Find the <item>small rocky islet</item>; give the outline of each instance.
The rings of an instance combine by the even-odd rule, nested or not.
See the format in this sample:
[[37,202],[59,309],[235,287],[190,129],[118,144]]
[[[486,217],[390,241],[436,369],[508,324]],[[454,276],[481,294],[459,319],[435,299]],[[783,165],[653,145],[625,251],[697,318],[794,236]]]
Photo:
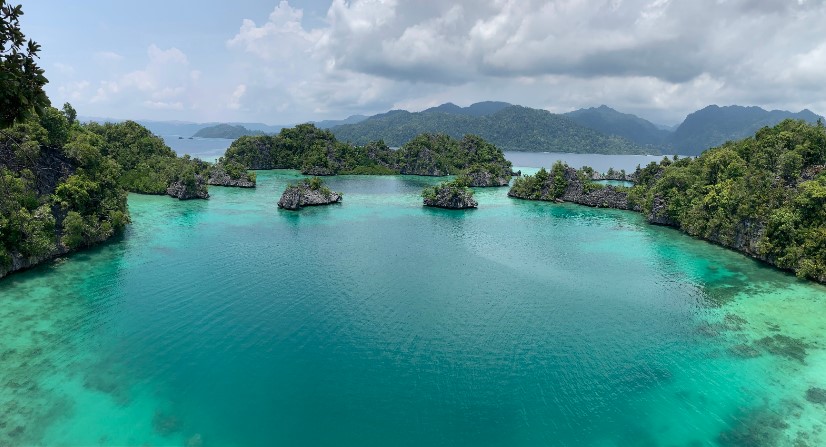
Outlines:
[[473,197],[473,191],[468,187],[470,180],[466,177],[461,177],[457,179],[449,182],[444,182],[436,186],[425,188],[422,194],[424,206],[449,209],[461,209],[478,208],[478,203]]
[[314,177],[307,179],[303,179],[296,183],[288,185],[277,204],[279,208],[294,211],[306,206],[317,206],[330,205],[336,203],[340,203],[343,197],[341,193],[330,190],[319,177]]

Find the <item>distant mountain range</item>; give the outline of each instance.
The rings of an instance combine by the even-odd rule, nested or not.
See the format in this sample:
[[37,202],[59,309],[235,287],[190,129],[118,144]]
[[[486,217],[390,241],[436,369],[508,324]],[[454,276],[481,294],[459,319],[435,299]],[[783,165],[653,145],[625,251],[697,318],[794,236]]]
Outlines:
[[356,144],[362,144],[381,139],[390,146],[400,146],[419,134],[425,132],[434,133],[438,132],[445,133],[455,138],[460,138],[465,134],[476,134],[506,150],[617,154],[624,153],[650,153],[651,151],[621,137],[606,135],[581,125],[568,117],[546,111],[496,102],[484,102],[462,108],[450,103],[415,113],[402,110],[395,110],[370,117],[356,124],[336,126],[330,129],[338,139]]
[[667,142],[671,133],[646,120],[635,115],[622,113],[604,105],[598,107],[578,110],[563,114],[579,124],[607,135],[619,136],[639,145],[660,148]]
[[722,107],[711,105],[689,115],[675,130],[668,141],[673,150],[680,154],[695,155],[710,147],[716,147],[727,141],[742,139],[753,135],[761,128],[767,126],[773,126],[786,119],[802,120],[813,123],[824,118],[806,109],[796,113],[778,110],[767,111],[759,107],[728,106]]
[[[476,134],[507,150],[615,154],[664,154],[698,155],[705,149],[750,136],[763,126],[772,126],[787,118],[804,120],[813,123],[822,117],[808,110],[795,113],[781,110],[768,111],[757,107],[711,105],[688,115],[682,123],[673,127],[653,123],[635,115],[622,113],[604,105],[561,114],[494,101],[485,101],[465,107],[447,103],[418,112],[395,110],[371,116],[354,115],[342,120],[328,120],[316,122],[317,127],[329,129],[341,140],[361,144],[382,139],[390,146],[400,146],[422,132],[440,132],[459,138],[468,133]],[[198,123],[178,121],[154,121],[140,120],[142,124],[158,135],[194,136],[208,138],[228,138],[265,133],[276,133],[286,126],[257,123]],[[114,119],[81,117],[81,121],[118,122]]]

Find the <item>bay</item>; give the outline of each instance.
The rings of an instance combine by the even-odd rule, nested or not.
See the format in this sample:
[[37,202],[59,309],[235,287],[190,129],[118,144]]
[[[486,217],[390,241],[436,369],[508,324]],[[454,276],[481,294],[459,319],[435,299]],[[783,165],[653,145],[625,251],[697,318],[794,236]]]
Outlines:
[[402,176],[341,176],[325,179],[332,189],[344,192],[343,204],[293,213],[276,209],[277,198],[287,183],[301,177],[296,171],[259,171],[255,190],[212,187],[210,200],[181,202],[167,197],[129,195],[133,223],[118,241],[0,280],[0,445],[308,445],[583,446],[824,445],[825,406],[806,399],[810,388],[826,388],[826,318],[826,289],[668,228],[650,226],[636,213],[510,199],[505,188],[476,190],[479,209],[459,212],[422,208],[419,192],[442,179]]

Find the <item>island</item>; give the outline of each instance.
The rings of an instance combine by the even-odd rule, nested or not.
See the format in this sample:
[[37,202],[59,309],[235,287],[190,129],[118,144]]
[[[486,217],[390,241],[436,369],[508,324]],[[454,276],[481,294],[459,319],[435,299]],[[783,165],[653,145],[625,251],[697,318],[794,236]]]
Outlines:
[[464,176],[449,182],[443,182],[437,186],[425,188],[422,193],[423,201],[424,206],[451,209],[459,209],[478,208],[478,203],[473,197],[473,191],[468,187],[470,180],[468,177]]
[[232,139],[236,139],[242,136],[255,135],[264,135],[265,132],[258,130],[251,130],[241,125],[219,124],[207,127],[198,130],[191,138],[209,138]]
[[439,176],[473,174],[472,181],[475,186],[507,186],[513,174],[511,162],[505,159],[503,152],[494,145],[475,135],[465,135],[460,141],[444,134],[420,134],[395,151],[380,140],[359,147],[337,140],[331,131],[318,128],[312,124],[301,124],[291,128],[282,129],[277,135],[247,136],[235,140],[222,158],[227,162],[235,162],[250,170],[297,169],[306,175],[319,176],[344,175],[396,175]]
[[305,206],[315,206],[328,205],[341,202],[342,198],[342,194],[329,189],[319,177],[313,177],[308,179],[303,179],[297,183],[288,185],[277,204],[279,208],[289,210],[298,210]]

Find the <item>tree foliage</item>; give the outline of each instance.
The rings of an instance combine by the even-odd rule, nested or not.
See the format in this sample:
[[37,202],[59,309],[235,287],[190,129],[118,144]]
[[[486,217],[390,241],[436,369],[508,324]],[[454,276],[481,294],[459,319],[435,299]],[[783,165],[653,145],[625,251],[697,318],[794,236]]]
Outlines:
[[762,128],[752,137],[708,150],[695,159],[665,160],[637,170],[637,184],[631,191],[631,199],[642,205],[644,212],[651,213],[656,199],[665,203],[665,215],[689,234],[742,250],[771,261],[780,267],[793,270],[803,277],[826,279],[826,152],[826,131],[822,124],[810,124],[804,121],[786,120],[775,126]]
[[37,54],[40,50],[41,46],[31,40],[27,40],[20,27],[20,18],[23,14],[21,5],[14,6],[7,4],[6,0],[0,0],[0,129],[7,128],[17,122],[23,121],[33,112],[41,113],[50,103],[43,89],[48,81],[44,75],[44,70],[37,65]]
[[285,128],[277,135],[242,137],[235,141],[226,152],[221,162],[235,162],[251,169],[299,169],[304,173],[314,175],[357,174],[405,174],[442,176],[466,172],[474,166],[483,165],[488,169],[510,173],[511,163],[507,161],[499,148],[477,136],[467,134],[459,140],[444,134],[420,134],[397,150],[392,150],[381,140],[360,146],[355,146],[338,141],[330,131],[316,128],[313,124],[302,124],[292,128]]

